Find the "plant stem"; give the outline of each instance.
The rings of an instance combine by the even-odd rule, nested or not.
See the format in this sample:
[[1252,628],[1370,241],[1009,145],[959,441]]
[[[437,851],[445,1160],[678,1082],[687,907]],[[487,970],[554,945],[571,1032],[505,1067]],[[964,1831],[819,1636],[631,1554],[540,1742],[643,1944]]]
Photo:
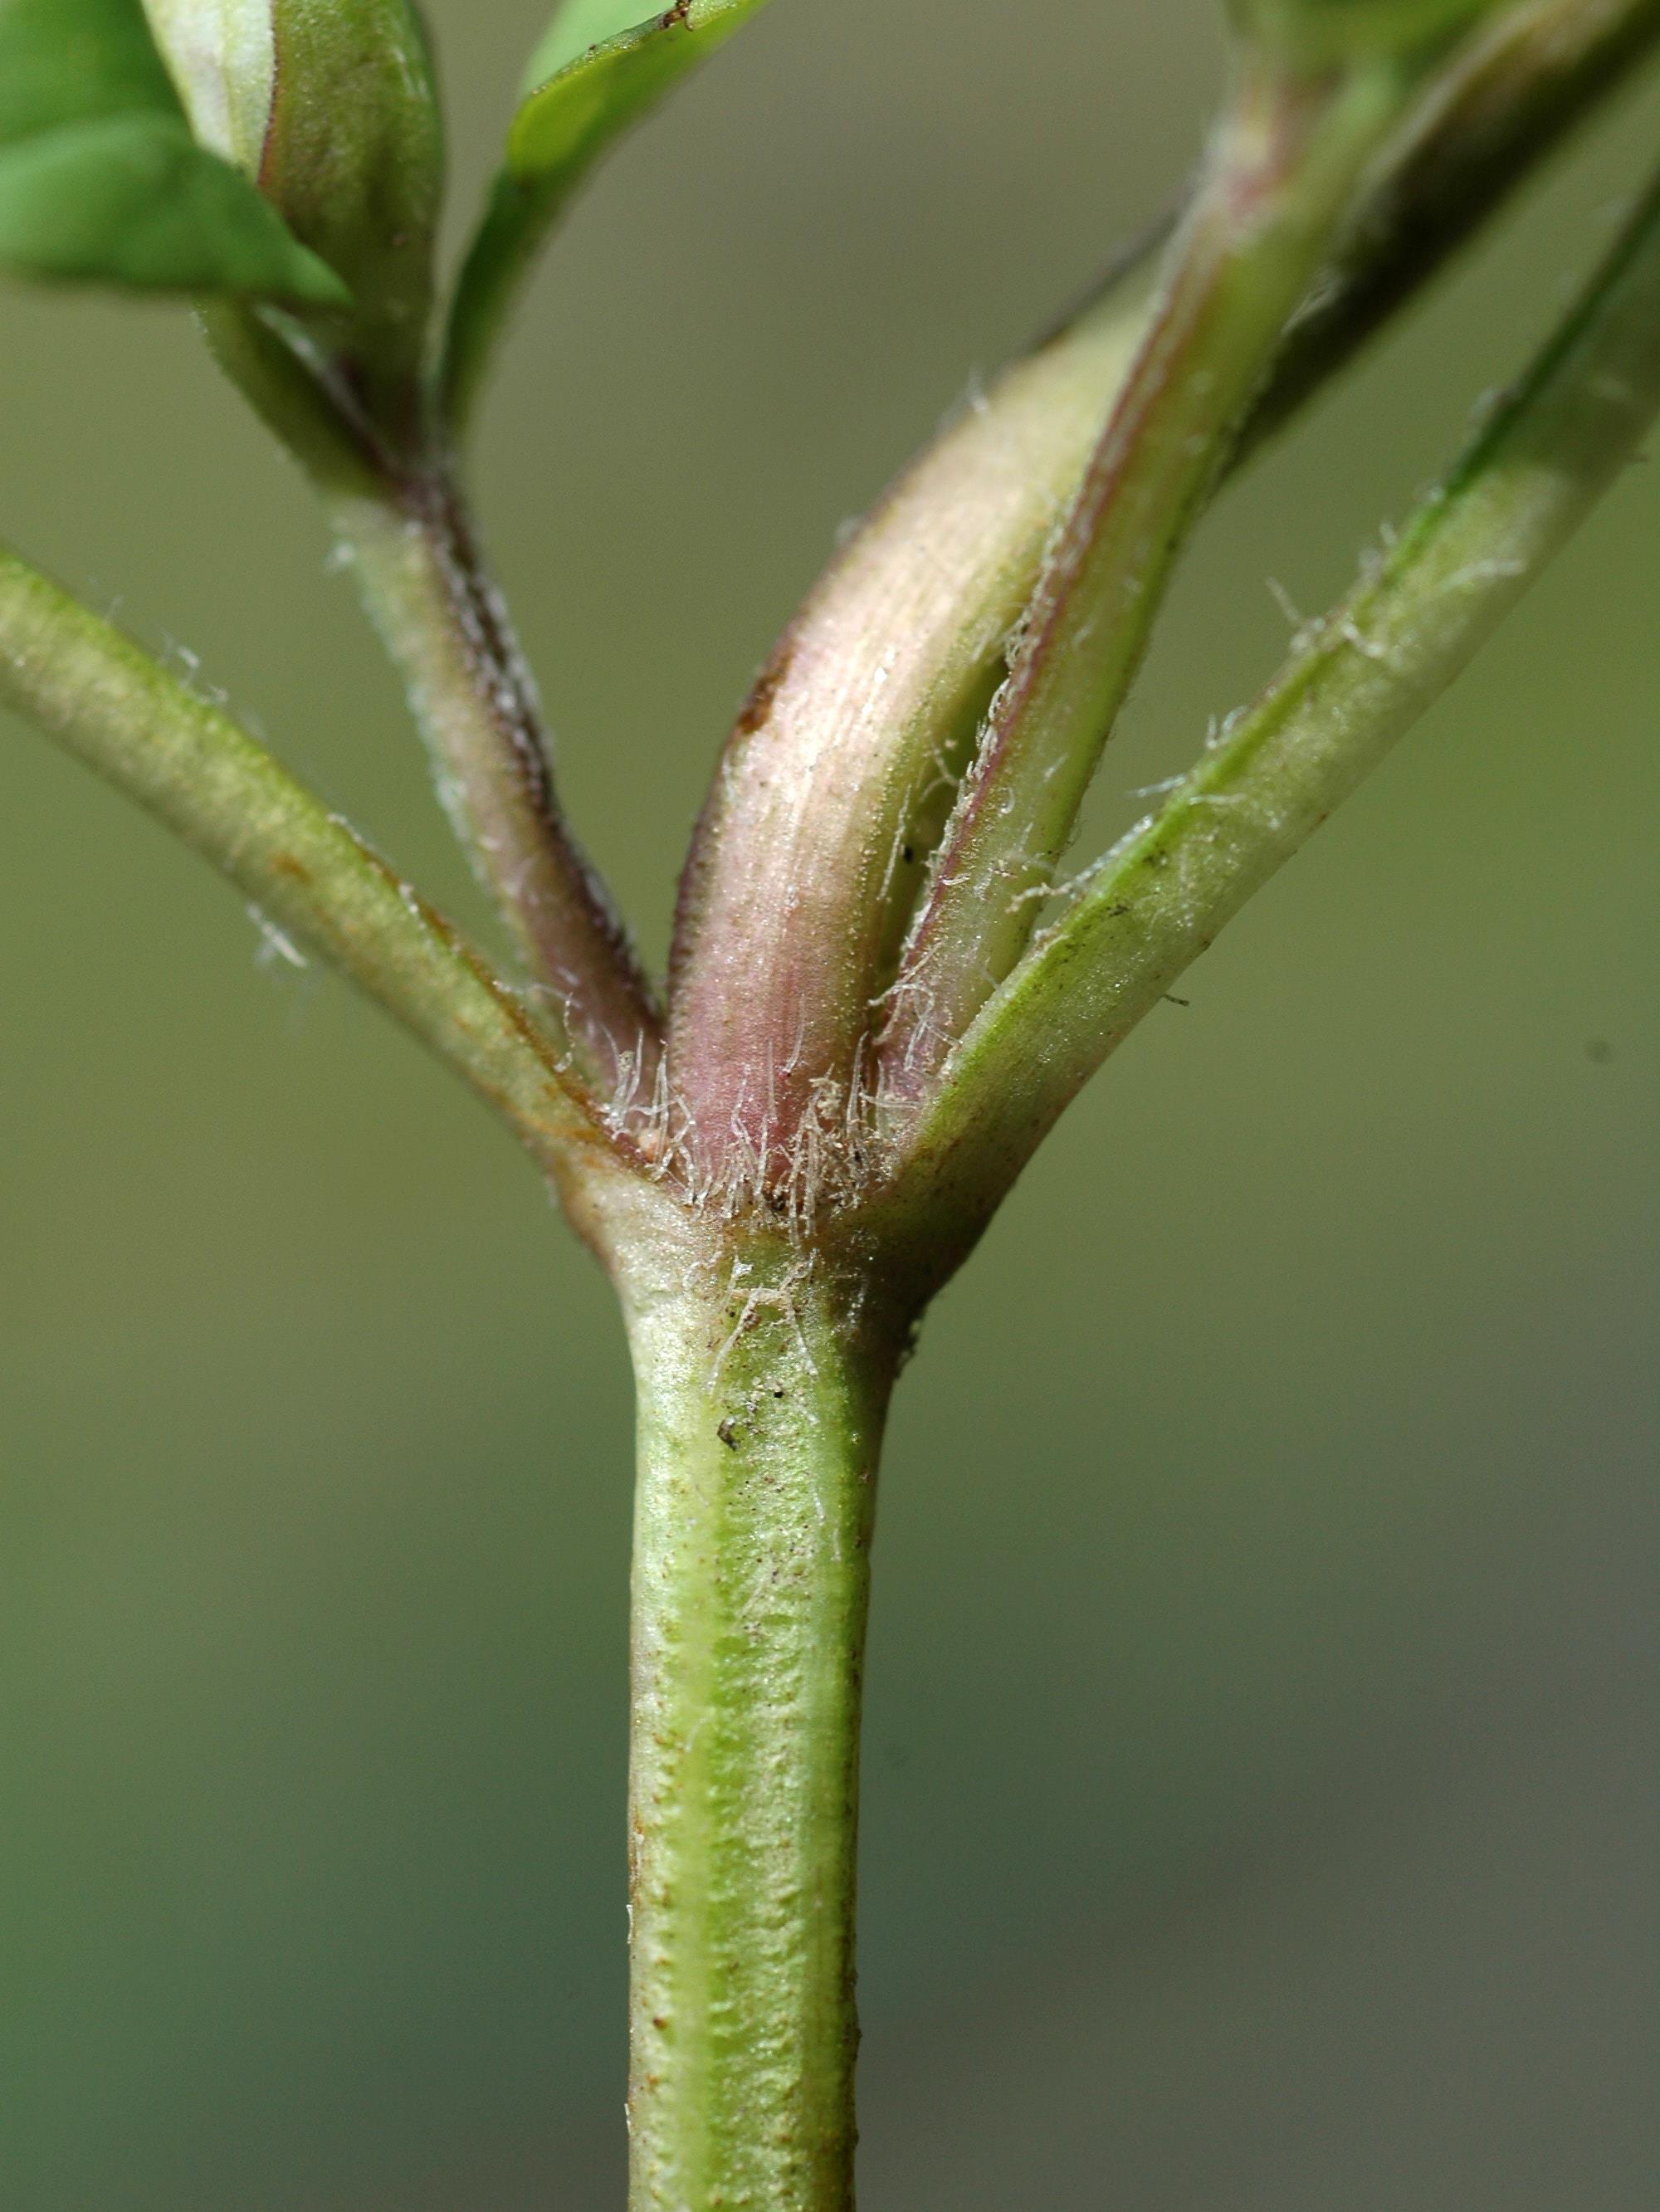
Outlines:
[[223,713],[197,697],[130,641],[14,556],[0,549],[0,702],[26,715],[228,875],[290,957],[305,946],[334,964],[455,1067],[502,1115],[545,1168],[568,1164],[571,1151],[609,1149],[562,1074],[555,1048],[465,941],[350,829]]
[[1573,131],[1648,60],[1660,40],[1660,0],[1535,0],[1500,9],[1431,82],[1323,278],[1300,311],[1243,426],[1229,468],[1252,456],[1368,343],[1519,191],[1537,178]]
[[[830,1085],[844,1092],[866,1053],[872,1004],[882,1002],[959,779],[1007,667],[1006,652],[1158,301],[1158,267],[1174,226],[1164,222],[1125,255],[1085,307],[976,398],[892,487],[832,563],[781,640],[728,741],[686,864],[676,933],[669,1058],[672,1093],[700,1122],[699,1163],[711,1175],[777,1166]],[[1660,0],[1538,0],[1503,14],[1414,99],[1329,264],[1298,313],[1227,456],[1228,473],[1255,452],[1408,300],[1660,37]]]
[[1006,372],[906,472],[831,566],[783,637],[729,741],[686,862],[677,924],[669,1055],[674,1090],[698,1119],[705,1169],[723,1174],[733,1158],[775,1170],[830,1082],[844,1096],[869,1028],[871,1003],[887,982],[954,791],[1004,666],[1002,655],[1080,477],[1108,405],[1143,337],[1155,272],[1144,266],[1072,322],[1062,337]]
[[1037,590],[907,946],[880,1050],[886,1087],[903,1096],[921,1096],[953,1044],[1025,949],[1041,900],[1142,656],[1174,560],[1225,460],[1240,420],[1265,376],[1285,329],[1339,234],[1365,170],[1408,102],[1412,80],[1386,68],[1315,80],[1285,76],[1247,52],[1214,140],[1205,180],[1175,246],[1164,294]]
[[203,312],[203,331],[222,368],[307,471],[350,559],[368,611],[400,675],[434,765],[440,795],[480,880],[491,895],[545,1004],[546,1024],[569,1043],[576,1077],[604,1112],[654,1083],[660,1020],[649,990],[605,890],[562,820],[554,787],[551,742],[504,603],[485,568],[474,526],[446,454],[421,428],[413,448],[393,447],[362,411],[356,394],[292,331],[244,310],[219,306]]
[[898,1336],[857,1319],[859,1299],[810,1259],[775,1243],[691,1253],[671,1247],[646,1279],[636,1261],[624,1287],[641,1404],[632,1630],[633,1741],[630,1792],[632,2212],[747,2206],[763,2212],[847,2212],[853,2202],[854,1936],[860,1687],[877,1458]]
[[550,745],[534,687],[501,599],[483,568],[472,526],[457,489],[439,471],[417,475],[379,497],[333,495],[330,510],[378,629],[401,675],[433,758],[441,794],[482,880],[493,894],[536,983],[550,994],[585,1081],[605,1108],[653,1088],[660,1024],[650,993],[605,893],[562,822],[554,793]]
[[1359,584],[1327,618],[1305,629],[1279,676],[1251,708],[1233,717],[1163,806],[1085,878],[1067,908],[987,1006],[945,1066],[939,1096],[901,1140],[946,1210],[985,1213],[1085,1080],[1259,886],[1305,842],[1459,672],[1638,451],[1660,407],[1660,182],[1655,183],[1571,317],[1441,486],[1430,495]]

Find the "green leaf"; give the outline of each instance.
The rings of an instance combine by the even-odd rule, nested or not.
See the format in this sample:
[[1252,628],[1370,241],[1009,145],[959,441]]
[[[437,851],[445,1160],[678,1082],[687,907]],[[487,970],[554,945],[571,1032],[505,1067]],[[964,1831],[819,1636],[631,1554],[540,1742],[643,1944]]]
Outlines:
[[111,283],[152,290],[263,298],[293,305],[344,306],[350,297],[336,273],[296,240],[250,180],[197,143],[137,0],[0,0],[0,263],[24,275]]
[[[621,9],[611,0],[570,0],[533,60],[532,74],[551,64],[551,72],[530,92],[508,134],[508,167],[517,180],[569,191],[620,133],[738,30],[765,0],[682,0],[666,12],[627,27],[632,4]],[[600,40],[570,55],[570,40],[587,27],[602,22],[612,27]]]
[[229,292],[338,306],[350,298],[337,277],[298,243],[237,171],[196,145],[182,122],[137,114],[100,119],[45,133],[0,153],[0,262],[42,276],[117,283],[144,289],[185,293]]
[[765,0],[684,0],[642,21],[637,16],[638,0],[566,0],[530,64],[526,98],[509,131],[506,166],[499,176],[458,287],[448,343],[444,383],[453,417],[464,415],[521,285],[555,222],[596,164],[623,133],[757,13]]
[[521,88],[526,99],[556,75],[593,49],[628,31],[638,28],[643,21],[637,0],[563,0],[526,67]]
[[147,110],[179,114],[172,84],[137,8],[108,0],[12,0],[0,6],[0,145],[46,129],[99,116]]

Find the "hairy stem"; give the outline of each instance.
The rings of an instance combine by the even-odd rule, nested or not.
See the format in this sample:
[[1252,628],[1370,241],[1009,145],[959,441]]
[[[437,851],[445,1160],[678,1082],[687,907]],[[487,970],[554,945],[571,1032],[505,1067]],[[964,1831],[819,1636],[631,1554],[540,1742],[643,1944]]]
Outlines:
[[[1006,666],[1008,646],[1146,331],[1172,224],[1164,223],[1122,257],[1087,304],[970,404],[891,489],[838,556],[786,633],[729,739],[684,871],[672,967],[670,1089],[699,1115],[706,1172],[781,1171],[799,1124],[869,1066],[871,1006],[884,1000],[954,793]],[[1298,312],[1225,459],[1234,471],[1420,289],[1660,37],[1660,0],[1536,0],[1504,11],[1426,85],[1364,184],[1360,204]]]
[[1401,114],[1408,88],[1392,71],[1370,70],[1332,82],[1287,79],[1248,58],[1216,135],[1207,177],[1175,248],[1165,291],[1037,587],[905,951],[881,1051],[886,1087],[900,1094],[918,1094],[1028,942],[1040,902],[1140,659],[1176,556],[1224,464],[1240,421],[1345,217],[1365,167]]
[[1660,185],[1652,188],[1574,314],[1441,487],[1431,495],[1347,600],[1300,638],[1286,668],[1253,707],[1233,719],[1159,811],[1109,855],[982,1012],[945,1066],[940,1093],[904,1139],[915,1168],[953,1211],[980,1212],[1004,1189],[1076,1091],[1258,886],[1297,850],[1455,677],[1636,453],[1660,408]]
[[494,1105],[545,1167],[569,1163],[572,1149],[599,1148],[602,1136],[565,1080],[551,1043],[477,953],[377,855],[227,715],[195,696],[130,641],[14,556],[0,550],[0,702],[25,715],[168,826],[229,877],[295,958],[308,947],[396,1015]]
[[562,822],[554,791],[550,745],[532,678],[519,650],[505,607],[486,573],[459,492],[439,473],[410,477],[394,496],[333,498],[331,511],[378,629],[400,672],[434,760],[441,792],[463,842],[514,935],[531,975],[571,1044],[581,1078],[605,1107],[651,1087],[655,1079],[660,1023],[650,994],[604,890]]
[[631,2212],[749,2205],[767,2212],[848,2212],[853,2202],[854,1923],[860,1686],[876,1463],[897,1341],[855,1321],[856,1303],[799,1253],[759,1245],[740,1253],[671,1252],[654,1279],[635,1267],[625,1283],[641,1406],[634,1581],[631,1866]]
[[696,1112],[710,1173],[757,1161],[773,1176],[826,1083],[844,1097],[869,1025],[871,998],[889,976],[931,852],[994,686],[994,672],[1077,483],[1107,402],[1140,343],[1153,277],[1144,270],[1074,321],[1062,338],[1010,370],[914,465],[826,574],[783,638],[740,720],[696,834],[683,882],[672,969],[670,1063],[674,1092]]
[[[698,1150],[704,1173],[781,1175],[801,1122],[868,1070],[872,1005],[884,1001],[958,782],[1006,667],[1006,654],[1119,389],[1146,337],[1168,223],[1127,254],[1087,306],[975,399],[881,501],[816,587],[784,636],[730,738],[684,874],[672,968],[670,1088],[703,1125]],[[1365,188],[1364,204],[1298,313],[1225,464],[1236,469],[1420,287],[1660,34],[1660,0],[1539,0],[1504,15],[1422,93]]]
[[411,449],[394,449],[363,413],[356,396],[292,327],[246,310],[219,306],[202,313],[203,331],[222,368],[306,470],[352,563],[367,608],[400,675],[433,762],[441,796],[477,873],[503,917],[540,1000],[544,1023],[569,1043],[575,1077],[603,1112],[654,1082],[660,1023],[651,994],[604,889],[563,823],[554,787],[551,743],[533,684],[449,464],[422,428]]

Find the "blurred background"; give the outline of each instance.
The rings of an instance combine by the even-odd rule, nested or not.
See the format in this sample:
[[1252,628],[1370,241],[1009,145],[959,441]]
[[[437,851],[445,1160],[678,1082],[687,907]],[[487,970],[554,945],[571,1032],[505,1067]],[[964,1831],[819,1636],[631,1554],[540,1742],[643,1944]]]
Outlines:
[[[867,1736],[863,2201],[875,2211],[1648,2212],[1660,2198],[1657,1423],[1660,472],[1634,470],[1580,542],[1384,772],[1243,917],[1073,1113],[933,1322],[899,1399],[882,1509]],[[272,968],[224,887],[27,729],[0,730],[0,2198],[10,2212],[580,2212],[622,2203],[628,1378],[608,1296],[518,1156],[454,1084],[329,977]],[[567,800],[658,957],[680,848],[730,712],[838,532],[957,398],[1066,300],[1189,167],[1220,73],[1210,0],[781,0],[605,173],[539,284],[487,415],[479,500],[562,737]],[[216,381],[182,313],[9,290],[0,299],[0,532],[230,702],[428,887],[482,927],[398,707],[298,479]],[[1287,618],[1335,595],[1603,242],[1660,124],[1651,84],[1214,514],[1104,779],[1102,836],[1273,667]],[[460,208],[474,203],[541,9],[526,0],[438,0]]]

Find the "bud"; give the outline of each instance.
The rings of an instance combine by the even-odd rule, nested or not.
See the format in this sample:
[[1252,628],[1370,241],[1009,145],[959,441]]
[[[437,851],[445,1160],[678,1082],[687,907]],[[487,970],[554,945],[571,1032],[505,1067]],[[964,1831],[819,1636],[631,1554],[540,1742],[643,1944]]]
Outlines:
[[1495,13],[1508,0],[1231,0],[1231,13],[1247,36],[1299,67],[1319,67],[1408,55],[1442,42],[1485,14]]
[[432,302],[434,239],[444,183],[442,131],[430,52],[423,28],[409,0],[275,0],[277,93],[259,181],[297,235],[339,272],[354,294],[361,330],[374,339],[373,354],[383,364],[416,371],[420,365]]
[[144,0],[146,12],[199,139],[252,176],[296,236],[339,275],[353,296],[352,313],[317,323],[318,338],[346,361],[369,396],[409,386],[421,365],[433,296],[433,243],[442,187],[442,134],[428,40],[410,0]]

